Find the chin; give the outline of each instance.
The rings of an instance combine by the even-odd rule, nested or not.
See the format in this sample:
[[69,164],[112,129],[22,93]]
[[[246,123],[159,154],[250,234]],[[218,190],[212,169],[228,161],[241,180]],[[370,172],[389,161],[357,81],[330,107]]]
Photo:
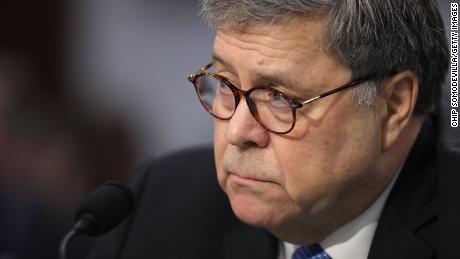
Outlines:
[[249,197],[243,194],[228,194],[230,201],[232,209],[236,216],[243,222],[247,224],[252,226],[268,228],[276,226],[282,224],[283,220],[280,214],[281,208],[277,208],[276,204],[270,203],[266,203],[257,199],[253,197]]

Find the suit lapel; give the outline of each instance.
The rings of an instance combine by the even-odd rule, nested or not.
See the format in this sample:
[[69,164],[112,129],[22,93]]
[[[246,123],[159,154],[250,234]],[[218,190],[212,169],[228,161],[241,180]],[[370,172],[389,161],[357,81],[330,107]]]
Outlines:
[[368,258],[371,259],[386,259],[390,258],[395,259],[406,259],[411,258],[424,259],[433,258],[433,252],[432,248],[422,241],[413,231],[396,211],[392,208],[388,208],[385,217],[385,222],[380,222],[378,229],[373,240],[370,252]]
[[396,182],[394,187],[389,196],[380,218],[369,253],[368,259],[401,258],[415,258],[422,259],[433,258],[434,254],[433,249],[437,244],[436,235],[437,223],[436,218],[437,214],[436,209],[437,204],[435,164],[435,142],[436,136],[432,124],[432,118],[427,118],[417,139]]

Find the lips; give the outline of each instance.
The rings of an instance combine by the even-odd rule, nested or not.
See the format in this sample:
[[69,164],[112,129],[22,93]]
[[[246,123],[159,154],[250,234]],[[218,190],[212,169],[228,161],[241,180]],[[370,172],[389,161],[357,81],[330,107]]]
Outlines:
[[229,175],[234,177],[237,180],[246,181],[251,182],[249,181],[262,182],[273,182],[266,179],[263,179],[259,177],[252,176],[245,174],[230,172],[229,171]]

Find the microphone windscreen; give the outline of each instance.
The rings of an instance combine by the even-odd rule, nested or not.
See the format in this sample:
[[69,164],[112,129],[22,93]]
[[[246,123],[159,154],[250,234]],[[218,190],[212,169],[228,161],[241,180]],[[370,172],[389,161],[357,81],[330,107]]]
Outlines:
[[75,215],[75,220],[77,221],[85,218],[91,222],[90,227],[83,233],[92,236],[103,234],[107,232],[123,221],[131,212],[134,208],[135,204],[134,200],[134,196],[130,188],[124,184],[112,181],[104,184],[91,193],[86,201],[80,206]]

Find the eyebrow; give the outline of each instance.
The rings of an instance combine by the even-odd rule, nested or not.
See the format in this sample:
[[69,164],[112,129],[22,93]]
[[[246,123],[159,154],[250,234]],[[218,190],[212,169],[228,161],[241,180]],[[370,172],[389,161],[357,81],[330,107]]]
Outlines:
[[[283,75],[279,74],[266,74],[259,71],[255,71],[254,73],[261,81],[268,82],[270,85],[281,86],[285,87],[288,90],[296,92],[302,95],[312,96],[314,92],[310,89],[302,89],[298,83]],[[229,62],[228,62],[221,56],[214,51],[212,54],[212,61],[220,63],[226,67],[231,72],[236,75],[236,70],[234,66]],[[306,97],[301,97],[304,98]]]
[[220,63],[229,69],[231,73],[237,74],[236,71],[237,70],[233,67],[234,66],[225,60],[225,59],[215,52],[213,52],[212,55],[212,61]]

